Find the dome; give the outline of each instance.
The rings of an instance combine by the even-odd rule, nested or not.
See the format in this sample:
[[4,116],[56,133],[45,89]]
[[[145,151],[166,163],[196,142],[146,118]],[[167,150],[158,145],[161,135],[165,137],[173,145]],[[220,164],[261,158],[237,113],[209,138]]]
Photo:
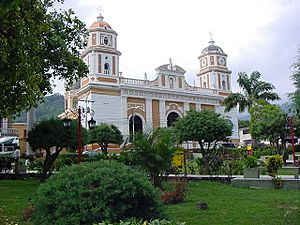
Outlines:
[[110,29],[110,30],[112,29],[110,25],[106,22],[103,21],[104,17],[100,14],[97,18],[97,22],[96,20],[90,27],[90,29],[102,28],[103,29]]
[[224,54],[223,50],[219,47],[215,45],[214,46],[214,41],[212,40],[208,43],[210,43],[210,46],[207,47],[202,50],[202,54],[204,54],[210,52],[218,53],[222,53]]

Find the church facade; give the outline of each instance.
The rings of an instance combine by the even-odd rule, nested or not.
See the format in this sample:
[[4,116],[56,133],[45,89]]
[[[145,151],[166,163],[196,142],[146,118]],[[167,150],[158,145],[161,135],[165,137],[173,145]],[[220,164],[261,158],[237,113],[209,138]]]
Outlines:
[[[134,131],[149,131],[155,128],[171,126],[177,117],[183,117],[189,109],[193,109],[197,110],[210,109],[222,114],[231,120],[234,126],[231,141],[238,142],[238,128],[237,109],[224,113],[223,101],[231,92],[231,72],[227,67],[227,54],[211,40],[208,47],[203,50],[198,58],[199,64],[199,69],[197,73],[197,85],[189,85],[185,79],[185,71],[182,67],[172,64],[171,58],[167,64],[156,67],[156,78],[153,80],[148,80],[146,73],[144,79],[125,78],[119,71],[119,62],[121,54],[117,47],[117,34],[106,21],[105,23],[101,14],[94,23],[89,28],[89,36],[87,40],[87,46],[82,54],[82,58],[89,68],[89,73],[87,77],[74,84],[72,88],[65,93],[66,102],[65,107],[74,111],[79,107],[84,108],[83,115],[83,124],[93,116],[97,123],[107,123],[116,125],[127,139],[134,129]],[[85,113],[90,109],[93,113]]]

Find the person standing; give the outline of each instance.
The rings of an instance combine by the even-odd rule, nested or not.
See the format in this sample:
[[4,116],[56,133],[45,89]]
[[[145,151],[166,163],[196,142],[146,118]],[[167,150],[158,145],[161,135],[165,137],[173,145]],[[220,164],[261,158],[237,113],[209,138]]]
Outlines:
[[20,155],[20,147],[18,146],[16,146],[14,152],[15,166],[15,173],[19,173],[19,171],[18,167]]

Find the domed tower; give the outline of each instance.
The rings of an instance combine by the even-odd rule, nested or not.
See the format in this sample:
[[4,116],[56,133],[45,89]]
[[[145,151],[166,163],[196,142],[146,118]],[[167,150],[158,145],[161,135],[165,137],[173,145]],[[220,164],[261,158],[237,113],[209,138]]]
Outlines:
[[82,56],[83,59],[89,68],[89,75],[95,75],[98,77],[117,77],[119,73],[119,57],[121,54],[117,49],[117,34],[108,23],[103,21],[104,17],[101,14],[97,17],[97,21],[92,24],[89,28],[89,35],[87,41],[87,47]]
[[221,48],[215,45],[213,40],[211,39],[209,42],[210,45],[208,47],[204,48],[201,54],[198,58],[200,65],[200,69],[197,75],[199,78],[199,86],[203,88],[214,89],[226,91],[231,91],[231,71],[227,67],[227,56]]

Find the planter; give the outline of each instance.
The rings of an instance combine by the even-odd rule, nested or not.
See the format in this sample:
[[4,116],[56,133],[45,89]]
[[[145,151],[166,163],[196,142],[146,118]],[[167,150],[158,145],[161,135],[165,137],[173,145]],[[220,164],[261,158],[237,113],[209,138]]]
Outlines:
[[243,172],[244,174],[244,178],[259,178],[260,173],[260,169],[258,168],[245,168]]

